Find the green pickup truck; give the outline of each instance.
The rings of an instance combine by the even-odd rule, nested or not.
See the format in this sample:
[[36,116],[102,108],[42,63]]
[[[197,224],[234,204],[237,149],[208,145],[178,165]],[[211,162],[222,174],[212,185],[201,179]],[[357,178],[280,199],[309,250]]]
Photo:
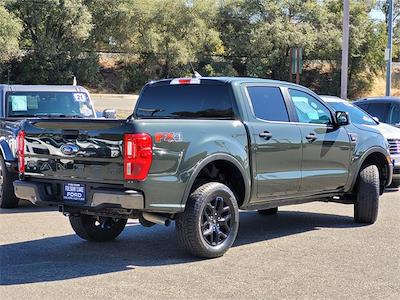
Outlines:
[[354,217],[356,222],[373,224],[377,218],[379,196],[391,181],[392,169],[387,142],[375,128],[352,125],[346,112],[335,111],[315,94],[304,87],[283,82],[250,78],[177,78],[148,83],[142,90],[133,113],[127,120],[42,119],[25,121],[18,136],[19,180],[14,182],[15,193],[19,198],[26,199],[38,205],[58,205],[61,212],[68,216],[73,229],[81,238],[92,241],[107,241],[115,238],[123,231],[128,218],[138,218],[142,225],[169,224],[175,220],[178,239],[182,246],[195,256],[210,258],[223,255],[234,243],[239,225],[239,210],[257,210],[264,215],[275,214],[279,206],[297,204],[314,201],[332,201],[354,205]]

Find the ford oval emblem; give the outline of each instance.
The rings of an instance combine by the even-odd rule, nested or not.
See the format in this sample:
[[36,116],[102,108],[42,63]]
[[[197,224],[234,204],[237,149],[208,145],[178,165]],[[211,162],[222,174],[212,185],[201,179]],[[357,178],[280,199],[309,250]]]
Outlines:
[[70,155],[75,154],[79,151],[79,147],[77,145],[73,144],[65,144],[60,147],[61,152],[66,155]]

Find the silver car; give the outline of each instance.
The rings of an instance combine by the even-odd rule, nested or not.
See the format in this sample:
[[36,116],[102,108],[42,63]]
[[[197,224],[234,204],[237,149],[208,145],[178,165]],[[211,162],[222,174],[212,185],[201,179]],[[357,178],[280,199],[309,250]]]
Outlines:
[[396,188],[400,186],[400,128],[395,127],[381,122],[364,111],[360,108],[347,101],[337,97],[331,96],[321,96],[322,99],[327,102],[336,110],[341,111],[345,111],[349,113],[352,124],[359,124],[373,127],[379,130],[381,133],[387,140],[390,146],[390,153],[394,168],[393,171],[393,176],[392,183],[390,187]]

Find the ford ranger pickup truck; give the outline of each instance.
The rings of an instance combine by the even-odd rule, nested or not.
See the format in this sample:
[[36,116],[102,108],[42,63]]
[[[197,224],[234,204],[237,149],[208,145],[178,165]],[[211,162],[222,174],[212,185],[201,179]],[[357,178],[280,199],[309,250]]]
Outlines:
[[239,210],[258,210],[261,215],[275,214],[279,206],[297,204],[314,201],[332,201],[354,205],[354,217],[356,222],[372,224],[376,221],[380,194],[391,181],[392,169],[387,143],[380,133],[372,128],[365,130],[352,125],[346,112],[335,111],[315,94],[304,87],[284,82],[250,78],[179,78],[151,82],[144,86],[132,115],[125,120],[41,120],[26,120],[18,136],[19,173],[20,179],[14,182],[16,196],[39,205],[58,205],[61,212],[68,216],[73,229],[81,238],[91,241],[108,241],[117,237],[125,227],[128,218],[138,218],[143,226],[175,223],[178,240],[183,247],[195,256],[209,258],[222,256],[234,243],[239,227]]
[[18,178],[18,173],[16,153],[16,140],[20,127],[20,122],[25,119],[34,118],[50,118],[54,117],[73,118],[91,118],[95,117],[92,103],[88,91],[82,87],[78,86],[34,85],[10,85],[0,84],[0,148],[1,152],[0,161],[0,208],[12,208],[18,206],[18,199],[14,194],[12,182]]

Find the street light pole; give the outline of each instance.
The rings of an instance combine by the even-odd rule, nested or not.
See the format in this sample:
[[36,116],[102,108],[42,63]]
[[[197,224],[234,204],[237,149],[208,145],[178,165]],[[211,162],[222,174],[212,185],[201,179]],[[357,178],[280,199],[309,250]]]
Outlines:
[[343,99],[347,99],[348,81],[348,70],[349,48],[349,22],[350,18],[349,9],[349,0],[344,0],[343,23],[343,33],[342,50],[342,54],[341,77],[341,98]]
[[388,43],[385,55],[385,59],[387,60],[387,64],[386,85],[386,96],[391,96],[391,89],[392,67],[392,53],[393,25],[393,9],[394,7],[393,0],[388,0],[389,4],[388,11]]

